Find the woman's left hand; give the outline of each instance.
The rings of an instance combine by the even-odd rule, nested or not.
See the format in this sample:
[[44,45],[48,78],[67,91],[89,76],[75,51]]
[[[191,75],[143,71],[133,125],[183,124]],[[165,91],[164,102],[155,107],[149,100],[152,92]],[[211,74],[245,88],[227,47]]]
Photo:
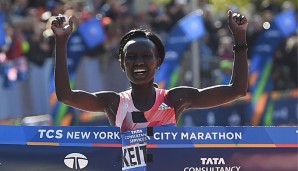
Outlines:
[[230,9],[228,12],[228,17],[229,27],[231,31],[234,36],[237,35],[246,35],[247,30],[248,22],[245,16],[237,13],[233,13]]

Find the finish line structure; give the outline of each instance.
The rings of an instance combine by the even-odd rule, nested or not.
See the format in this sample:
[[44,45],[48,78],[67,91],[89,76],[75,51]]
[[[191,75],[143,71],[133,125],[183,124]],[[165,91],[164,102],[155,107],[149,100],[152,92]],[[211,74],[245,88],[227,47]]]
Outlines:
[[281,170],[285,171],[298,170],[298,126],[272,127],[154,127],[121,133],[118,127],[107,127],[97,126],[87,127],[73,126],[69,127],[59,126],[8,126],[2,125],[0,128],[0,169],[5,171],[16,170],[30,171],[35,170],[51,171],[78,170],[84,170],[88,171],[99,170],[111,171],[124,170],[149,170],[156,171],[160,170],[183,171],[253,171],[257,170],[262,171],[267,171]]

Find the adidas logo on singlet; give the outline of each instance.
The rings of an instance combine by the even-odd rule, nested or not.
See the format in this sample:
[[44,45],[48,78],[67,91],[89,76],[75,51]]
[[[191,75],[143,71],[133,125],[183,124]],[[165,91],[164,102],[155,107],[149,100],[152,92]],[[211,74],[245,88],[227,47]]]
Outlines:
[[172,108],[167,105],[168,104],[162,103],[158,108],[158,110],[165,110],[170,109]]

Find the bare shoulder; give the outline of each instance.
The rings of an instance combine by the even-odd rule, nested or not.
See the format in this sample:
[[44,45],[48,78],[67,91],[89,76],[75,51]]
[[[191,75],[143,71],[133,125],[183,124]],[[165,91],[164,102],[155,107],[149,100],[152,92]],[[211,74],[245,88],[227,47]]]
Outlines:
[[107,115],[109,119],[110,125],[114,125],[116,118],[116,116],[118,108],[120,101],[120,97],[119,93],[118,93],[111,91],[100,91],[102,92],[94,93],[94,94],[99,101],[103,104],[104,111]]
[[199,92],[199,90],[193,87],[185,86],[178,86],[180,87],[176,87],[169,90],[168,94],[169,98],[174,105],[176,104],[176,106],[182,106],[187,104],[191,98]]
[[177,99],[187,97],[193,93],[199,92],[200,91],[196,88],[188,86],[178,86],[180,87],[175,87],[171,89],[170,89],[168,93],[170,97],[177,98]]
[[120,100],[120,96],[119,93],[112,91],[103,91],[99,92],[93,93],[99,100],[105,103],[107,107],[111,105],[115,105],[118,106]]

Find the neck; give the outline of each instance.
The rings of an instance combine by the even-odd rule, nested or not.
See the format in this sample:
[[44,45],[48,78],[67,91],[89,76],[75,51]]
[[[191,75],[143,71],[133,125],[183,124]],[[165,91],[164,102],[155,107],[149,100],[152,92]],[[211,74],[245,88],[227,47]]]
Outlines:
[[145,85],[139,85],[131,84],[132,88],[132,89],[131,93],[132,97],[135,107],[142,111],[144,111],[148,110],[154,105],[155,99],[155,89],[153,85],[153,80],[152,82]]

